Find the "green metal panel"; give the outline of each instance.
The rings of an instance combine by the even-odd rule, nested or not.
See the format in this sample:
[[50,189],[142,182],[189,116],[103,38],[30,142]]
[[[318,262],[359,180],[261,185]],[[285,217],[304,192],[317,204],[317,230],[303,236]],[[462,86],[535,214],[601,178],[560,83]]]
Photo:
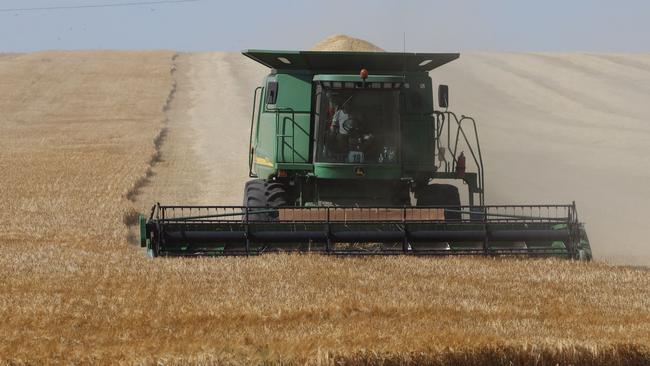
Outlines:
[[277,163],[276,165],[277,169],[290,170],[296,170],[308,172],[312,172],[313,170],[313,164],[305,163],[295,163],[297,164],[289,163]]
[[254,164],[255,170],[257,176],[263,179],[267,179],[276,174],[277,169],[263,165],[258,164]]
[[[266,88],[263,88],[257,120],[255,138],[253,144],[254,151],[253,160],[253,169],[257,176],[263,179],[267,178],[274,173],[275,169],[274,165],[275,157],[275,146],[276,141],[275,134],[276,129],[275,122],[275,114],[271,113],[265,112]],[[276,80],[270,76],[264,80],[264,87],[270,81]]]
[[268,111],[275,113],[277,127],[276,132],[276,150],[275,161],[289,163],[306,163],[310,161],[310,151],[312,84],[311,75],[299,74],[277,74],[275,79],[278,83],[277,105],[268,107]]
[[308,113],[300,113],[282,112],[277,114],[277,122],[278,126],[277,133],[276,162],[289,163],[306,163],[310,161],[310,127],[311,115]]
[[420,116],[406,115],[402,115],[401,128],[402,139],[401,143],[402,149],[402,161],[405,166],[416,166],[431,167],[434,163],[434,133],[435,127],[434,118],[429,115]]
[[146,230],[146,217],[142,214],[140,214],[139,217],[140,238],[140,243],[141,247],[146,247],[147,245]]
[[403,99],[403,113],[422,116],[423,115],[431,115],[434,109],[433,104],[433,98],[432,81],[428,74],[410,74],[407,78],[406,82],[409,86],[402,89]]
[[265,86],[272,82],[278,82],[276,105],[266,104],[266,95],[263,94],[261,112],[258,116],[258,123],[254,141],[255,153],[253,160],[256,173],[262,178],[267,178],[276,172],[278,162],[303,164],[310,162],[311,104],[312,87],[311,82],[312,75],[299,74],[270,74],[264,81]]
[[405,176],[426,176],[433,173],[435,168],[435,120],[433,116],[433,96],[431,78],[425,73],[409,74],[405,83],[409,86],[402,89],[401,110],[401,141],[402,159]]
[[[401,178],[402,172],[401,167],[397,165],[386,165],[342,164],[320,163],[314,163],[314,175],[319,178],[326,179],[388,179],[393,180]],[[362,169],[360,175],[358,169]]]
[[282,73],[276,75],[273,79],[278,82],[278,89],[276,109],[285,109],[289,108],[296,112],[303,112],[310,113],[311,109],[312,79],[311,75],[305,74],[286,74]]

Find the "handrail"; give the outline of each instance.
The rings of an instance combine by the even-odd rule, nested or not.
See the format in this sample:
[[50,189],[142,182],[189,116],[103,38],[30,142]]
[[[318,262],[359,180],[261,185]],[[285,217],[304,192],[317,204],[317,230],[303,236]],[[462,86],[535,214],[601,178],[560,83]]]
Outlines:
[[[275,113],[275,133],[276,137],[275,142],[275,157],[278,162],[285,162],[284,159],[280,160],[279,148],[278,143],[279,139],[282,138],[282,154],[284,157],[284,147],[285,141],[283,140],[287,137],[291,137],[294,135],[287,135],[283,134],[281,135],[279,130],[280,126],[280,113],[291,113],[291,120],[295,122],[295,112],[291,107],[279,108],[274,107],[269,109],[268,104],[265,107],[266,111],[273,112]],[[292,150],[294,154],[295,154],[295,150],[292,145]],[[292,132],[295,132],[295,127],[294,127]],[[295,161],[295,155],[294,159]]]
[[[286,128],[286,124],[284,123],[287,119],[286,115],[282,121],[282,134],[279,134],[280,124],[280,113],[283,111],[280,109],[275,109],[276,119],[276,157],[278,162],[287,162],[285,156],[285,146],[287,145],[286,140],[288,136],[291,140],[291,145],[292,157],[291,162],[295,164],[295,111],[291,108],[286,108],[283,110],[291,112],[291,117],[290,117],[292,128],[291,135],[285,134]],[[282,142],[281,145],[277,143],[280,138]],[[280,154],[281,153],[282,157],[280,160]],[[280,151],[277,151],[279,147]]]
[[[484,186],[484,173],[483,162],[479,139],[476,125],[476,121],[471,117],[469,117],[462,115],[460,120],[451,112],[447,112],[454,116],[459,128],[457,129],[455,146],[454,147],[454,157],[457,151],[459,136],[461,132],[466,143],[475,162],[479,168],[479,185],[483,190]],[[478,159],[462,127],[462,122],[466,120],[471,121],[474,131],[475,137],[478,156]],[[455,165],[451,168],[455,170]]]
[[[449,173],[455,170],[457,162],[457,155],[459,142],[461,135],[478,169],[478,180],[477,185],[480,190],[480,195],[481,205],[484,205],[485,180],[484,175],[484,166],[476,122],[474,118],[462,114],[460,120],[455,113],[447,110],[443,111],[435,111],[436,119],[436,144],[434,148],[444,147],[443,134],[446,126],[447,141],[446,148],[451,155],[452,159],[451,165],[445,160],[445,172]],[[476,151],[462,126],[464,121],[469,121],[472,125],[474,133]],[[456,124],[456,133],[453,142],[453,150],[452,147],[452,131],[451,124],[452,117]]]
[[[251,123],[249,135],[249,150],[248,148],[249,156],[249,177],[253,178],[258,177],[252,172],[253,162],[253,152],[252,148],[253,134],[253,129],[255,121],[255,112],[257,101],[257,97],[258,93],[263,87],[259,86],[254,90],[253,109],[252,107]],[[261,97],[260,100],[261,102]],[[258,115],[259,117],[259,112]]]
[[[284,147],[289,146],[291,150],[291,163],[296,163],[296,156],[307,159],[297,152],[295,146],[296,113],[295,110],[289,107],[283,108],[268,108],[268,105],[266,111],[275,112],[276,120],[276,138],[275,155],[278,162],[286,163],[287,161],[284,156]],[[282,125],[282,133],[280,133],[280,113],[290,113],[292,116],[284,116],[283,121],[290,120],[291,122],[291,134],[285,134],[286,127],[284,122]],[[291,145],[286,142],[287,138],[291,138]],[[305,131],[301,126],[297,127],[303,131]],[[280,139],[282,139],[282,143],[279,144]],[[279,157],[281,152],[282,158]]]

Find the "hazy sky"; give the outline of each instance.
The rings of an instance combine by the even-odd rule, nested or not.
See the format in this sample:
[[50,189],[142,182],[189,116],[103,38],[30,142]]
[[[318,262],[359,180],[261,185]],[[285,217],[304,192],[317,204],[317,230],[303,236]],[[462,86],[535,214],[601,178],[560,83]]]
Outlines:
[[296,0],[236,1],[201,0],[195,2],[121,7],[25,11],[3,11],[9,8],[47,7],[139,2],[147,0],[0,0],[0,52],[10,52],[49,49],[172,49],[184,51],[201,50],[239,50],[248,48],[306,49],[327,35],[343,33],[366,39],[390,51],[401,51],[405,32],[407,51],[474,51],[478,50],[529,51],[650,52],[650,0],[615,1],[587,0],[559,0],[527,1],[523,0],[457,1],[364,1],[342,0],[300,1]]

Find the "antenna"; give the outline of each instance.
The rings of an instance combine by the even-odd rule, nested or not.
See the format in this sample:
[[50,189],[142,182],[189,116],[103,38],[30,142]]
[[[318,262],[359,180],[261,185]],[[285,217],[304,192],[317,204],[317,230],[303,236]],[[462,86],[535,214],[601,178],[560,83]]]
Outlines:
[[406,69],[407,65],[406,64],[407,60],[406,53],[406,33],[407,32],[403,31],[403,80],[406,80]]

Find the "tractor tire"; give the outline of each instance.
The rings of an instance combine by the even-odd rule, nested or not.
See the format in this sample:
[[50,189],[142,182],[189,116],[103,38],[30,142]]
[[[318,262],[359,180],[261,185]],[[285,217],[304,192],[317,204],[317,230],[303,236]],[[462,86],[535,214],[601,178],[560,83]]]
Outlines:
[[[415,191],[415,196],[418,207],[429,206],[445,206],[452,210],[460,211],[460,197],[458,188],[452,185],[444,184],[430,184],[422,187]],[[445,220],[451,220],[460,221],[462,216],[460,212],[451,212],[445,211]]]
[[[285,188],[283,184],[275,182],[271,182],[261,179],[256,179],[247,182],[245,186],[243,206],[248,207],[254,207],[262,209],[266,207],[271,208],[286,206],[288,205],[288,196]],[[267,213],[249,214],[247,219],[254,221],[273,221],[278,219],[278,215],[277,211],[272,213]]]

